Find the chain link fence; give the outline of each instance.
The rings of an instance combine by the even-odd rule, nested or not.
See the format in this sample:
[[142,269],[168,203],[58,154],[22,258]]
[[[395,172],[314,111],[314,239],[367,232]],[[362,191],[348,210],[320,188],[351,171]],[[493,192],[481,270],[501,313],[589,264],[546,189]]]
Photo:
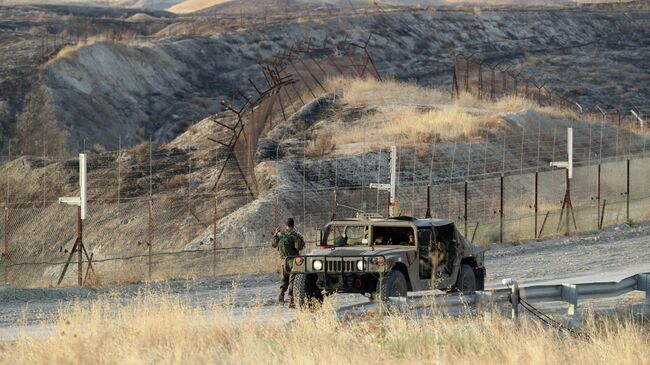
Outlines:
[[[288,145],[282,159],[262,162],[280,173],[258,176],[258,197],[254,200],[236,166],[229,164],[222,180],[216,187],[216,174],[225,163],[226,149],[177,144],[169,145],[143,144],[127,150],[87,152],[89,212],[83,223],[83,241],[90,257],[84,255],[81,276],[87,285],[198,277],[275,270],[278,257],[270,247],[271,232],[288,216],[293,216],[311,248],[317,244],[318,230],[334,217],[348,218],[364,211],[387,216],[389,204],[388,192],[368,188],[371,183],[389,183],[390,149],[366,144],[357,155],[309,157],[302,151],[308,143]],[[549,162],[566,159],[566,128],[527,128],[502,134],[487,133],[481,139],[418,145],[398,146],[398,213],[422,218],[427,210],[427,189],[430,195],[430,207],[433,217],[454,219],[462,233],[477,243],[510,242],[565,233],[568,210],[562,211],[566,188],[565,170],[550,169]],[[77,235],[77,208],[58,204],[58,197],[78,195],[78,160],[65,156],[9,156],[3,156],[0,188],[4,190],[2,270],[5,281],[16,287],[55,287],[70,257],[70,264],[61,285],[76,285],[78,279],[77,252],[72,252]],[[601,123],[574,124],[575,168],[570,190],[573,210],[568,231],[592,231],[606,226],[649,219],[650,209],[650,167],[644,135],[635,134],[616,139],[617,130]]]

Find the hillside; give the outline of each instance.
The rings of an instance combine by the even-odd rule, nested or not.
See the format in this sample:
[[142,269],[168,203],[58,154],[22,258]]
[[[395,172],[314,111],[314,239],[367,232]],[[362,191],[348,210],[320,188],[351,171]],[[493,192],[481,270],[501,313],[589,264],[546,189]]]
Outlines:
[[105,6],[131,8],[142,8],[158,10],[163,10],[173,6],[182,1],[183,0],[0,0],[0,5],[27,5],[31,4],[48,5],[65,5],[88,6]]
[[[524,99],[508,98],[493,103],[481,101],[467,95],[457,102],[441,91],[398,82],[372,82],[368,80],[340,79],[329,82],[330,93],[325,93],[290,115],[286,123],[278,114],[264,132],[255,153],[258,194],[254,199],[249,193],[233,158],[226,162],[228,151],[209,140],[227,138],[235,121],[231,113],[223,113],[196,123],[169,143],[105,152],[88,150],[90,214],[84,229],[84,240],[97,259],[108,260],[99,266],[105,278],[140,280],[142,265],[126,273],[119,258],[142,255],[147,248],[148,224],[152,224],[156,252],[182,252],[181,257],[170,256],[170,261],[157,261],[159,277],[185,277],[205,263],[215,232],[221,250],[250,249],[266,245],[278,215],[296,217],[310,242],[314,240],[316,230],[330,218],[332,191],[337,190],[340,217],[352,216],[359,209],[384,212],[385,197],[367,187],[370,182],[387,183],[388,149],[393,143],[399,146],[398,190],[403,214],[422,215],[425,209],[423,197],[425,185],[433,185],[434,215],[456,217],[459,211],[456,205],[464,181],[472,181],[472,220],[481,217],[482,226],[476,238],[480,243],[497,240],[493,223],[498,175],[508,175],[508,219],[531,214],[522,202],[531,196],[530,171],[543,170],[540,189],[543,207],[553,212],[550,225],[557,224],[557,201],[563,191],[561,172],[548,171],[548,163],[566,152],[565,127],[575,128],[576,166],[591,165],[599,161],[611,163],[603,168],[611,172],[602,183],[603,194],[609,199],[607,225],[619,221],[620,205],[616,205],[621,186],[621,159],[644,155],[646,139],[630,130],[581,121],[575,114],[554,108],[540,107]],[[6,197],[9,203],[11,247],[20,247],[11,253],[13,262],[43,260],[54,262],[62,260],[73,236],[73,208],[56,205],[56,197],[76,194],[77,165],[74,159],[19,157],[1,167],[0,186],[7,186]],[[30,285],[50,285],[60,271],[58,265],[23,269],[19,280],[29,280]],[[589,205],[593,187],[587,179],[591,166],[577,172],[573,198],[577,208]],[[526,237],[528,226],[520,222],[507,230],[508,237]],[[638,168],[634,180],[649,178],[647,170]],[[646,197],[650,192],[636,189],[634,197]],[[223,166],[225,174],[217,181],[218,173]],[[152,219],[147,218],[150,200]],[[579,223],[584,228],[591,219]],[[383,103],[389,97],[394,103]]]
[[[128,43],[100,42],[79,47],[76,51],[54,59],[45,67],[39,88],[48,95],[49,102],[32,105],[25,112],[40,115],[39,108],[52,108],[51,121],[63,135],[67,148],[75,149],[85,141],[111,149],[116,148],[120,134],[125,144],[133,145],[151,138],[167,142],[182,132],[193,122],[222,109],[219,100],[231,98],[236,87],[247,93],[255,92],[246,79],[251,78],[258,85],[265,84],[257,62],[312,37],[313,41],[341,42],[352,33],[361,38],[372,32],[370,51],[381,73],[403,80],[413,79],[426,86],[451,84],[451,52],[455,50],[475,53],[491,63],[509,62],[513,70],[536,77],[563,93],[574,94],[580,103],[610,108],[624,104],[645,107],[648,88],[638,86],[648,81],[642,70],[650,67],[647,48],[642,47],[650,39],[649,28],[640,25],[650,22],[650,13],[639,12],[635,26],[622,14],[549,10],[541,23],[536,21],[544,12],[486,11],[479,15],[463,12],[425,12],[328,19],[300,24],[277,25],[210,36],[171,37],[155,41]],[[36,129],[29,132],[37,135],[42,132]],[[120,126],[115,129],[107,120]]]

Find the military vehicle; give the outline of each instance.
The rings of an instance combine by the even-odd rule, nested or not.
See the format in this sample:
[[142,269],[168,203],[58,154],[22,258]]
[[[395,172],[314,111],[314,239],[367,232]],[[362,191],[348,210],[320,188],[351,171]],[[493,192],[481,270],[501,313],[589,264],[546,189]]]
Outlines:
[[331,221],[321,232],[319,246],[308,254],[288,257],[287,262],[296,276],[294,283],[294,296],[298,305],[302,306],[313,301],[322,301],[325,295],[333,293],[360,293],[379,300],[385,300],[389,297],[406,296],[407,292],[435,289],[450,291],[471,292],[484,289],[485,270],[484,265],[485,248],[472,244],[459,233],[452,221],[439,219],[419,219],[404,216],[385,218],[363,217]]

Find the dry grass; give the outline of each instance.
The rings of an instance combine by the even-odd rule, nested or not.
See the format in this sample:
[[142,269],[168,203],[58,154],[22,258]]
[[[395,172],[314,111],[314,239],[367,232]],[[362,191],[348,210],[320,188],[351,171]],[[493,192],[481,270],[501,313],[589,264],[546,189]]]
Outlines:
[[59,62],[63,60],[71,60],[74,54],[80,49],[90,46],[98,42],[94,39],[88,39],[90,40],[78,42],[77,44],[65,46],[48,62],[53,63]]
[[64,60],[70,61],[79,49],[91,46],[95,44],[104,42],[124,44],[126,45],[135,46],[142,44],[142,41],[138,40],[135,33],[115,34],[108,32],[106,33],[90,37],[75,44],[65,46],[53,57],[47,62],[50,64],[60,62]]
[[356,122],[345,126],[345,132],[334,135],[334,143],[338,146],[365,141],[382,141],[388,144],[432,143],[440,139],[455,140],[465,140],[478,136],[479,132],[487,128],[492,129],[498,128],[503,120],[501,113],[522,111],[528,109],[551,118],[577,118],[573,112],[551,107],[543,107],[528,99],[510,96],[494,101],[481,100],[472,95],[464,94],[457,100],[452,100],[448,94],[438,90],[424,88],[414,84],[389,80],[381,82],[373,79],[332,79],[328,84],[329,89],[344,91],[343,102],[352,107],[362,107],[375,111]]
[[629,320],[589,319],[584,330],[590,336],[588,340],[559,335],[556,331],[525,319],[516,324],[495,315],[490,322],[474,318],[450,318],[437,315],[418,320],[402,316],[390,316],[382,320],[372,315],[353,320],[337,320],[328,304],[315,313],[299,312],[295,321],[288,322],[282,308],[261,316],[260,307],[254,304],[241,318],[233,305],[237,290],[235,285],[233,291],[220,301],[202,308],[189,305],[177,297],[161,294],[146,294],[127,303],[111,298],[86,304],[77,303],[59,313],[52,323],[51,335],[44,325],[42,335],[21,334],[16,342],[4,346],[0,351],[0,363],[21,365],[83,363],[104,364],[145,363],[168,364],[203,364],[207,363],[242,364],[274,364],[403,364],[424,363],[485,364],[648,364],[650,360],[650,333],[648,327]]
[[339,90],[344,91],[344,102],[353,106],[400,105],[405,105],[414,106],[420,104],[427,105],[449,103],[451,100],[447,94],[439,90],[424,88],[414,83],[397,81],[393,79],[388,79],[383,81],[379,81],[371,78],[334,78],[327,81],[326,88],[330,90]]

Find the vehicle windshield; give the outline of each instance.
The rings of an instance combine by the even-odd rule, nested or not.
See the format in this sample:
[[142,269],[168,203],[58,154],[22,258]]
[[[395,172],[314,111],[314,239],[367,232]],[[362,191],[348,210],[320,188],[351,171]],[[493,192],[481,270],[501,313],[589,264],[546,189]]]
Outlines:
[[369,226],[365,225],[342,225],[334,224],[327,227],[324,233],[322,245],[327,246],[334,246],[339,247],[344,246],[369,245]]
[[415,246],[415,241],[414,230],[410,227],[389,227],[373,226],[372,237],[370,233],[371,231],[369,225],[358,225],[332,224],[326,227],[321,245],[326,246],[335,246],[335,247],[364,245],[369,246],[371,243],[377,246],[386,245],[394,245]]

